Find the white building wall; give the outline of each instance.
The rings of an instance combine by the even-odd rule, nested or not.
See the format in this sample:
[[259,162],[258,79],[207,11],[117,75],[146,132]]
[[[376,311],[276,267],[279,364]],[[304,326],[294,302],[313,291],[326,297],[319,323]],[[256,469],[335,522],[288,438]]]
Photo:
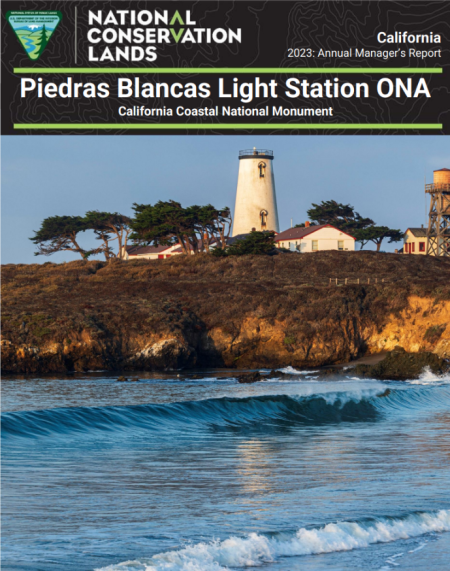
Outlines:
[[[232,236],[249,233],[254,228],[258,231],[267,230],[279,232],[279,227],[273,164],[273,160],[263,156],[256,156],[249,158],[243,158],[239,160],[239,169],[233,226]],[[261,210],[266,210],[268,214],[266,228],[261,227]],[[265,164],[264,177],[260,178],[260,170],[258,165],[262,162]]]
[[[417,254],[426,255],[427,243],[427,237],[416,237],[408,230],[405,238],[404,243],[403,254]],[[422,252],[420,249],[422,243]],[[410,244],[414,246],[409,247]]]
[[178,255],[183,252],[173,252],[179,247],[177,243],[176,245],[168,247],[164,250],[156,253],[147,253],[135,255],[130,255],[125,250],[124,259],[125,260],[150,259],[160,259],[159,256],[163,255],[165,260],[166,256]]
[[346,234],[334,228],[324,228],[314,232],[301,239],[293,240],[289,241],[277,242],[277,245],[289,249],[298,251],[302,253],[313,252],[313,241],[317,241],[318,249],[317,251],[332,250],[339,250],[339,242],[343,242],[343,251],[355,251],[355,240]]

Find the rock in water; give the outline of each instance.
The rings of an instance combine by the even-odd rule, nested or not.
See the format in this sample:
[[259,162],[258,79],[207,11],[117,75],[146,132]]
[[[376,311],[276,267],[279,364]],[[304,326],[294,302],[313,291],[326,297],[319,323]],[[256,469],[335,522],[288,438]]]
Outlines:
[[411,353],[407,353],[403,348],[398,348],[386,356],[384,360],[375,365],[358,365],[351,371],[357,376],[368,377],[381,380],[407,380],[419,378],[423,371],[427,368],[436,375],[440,375],[450,370],[450,366],[446,360],[431,352]]
[[265,377],[258,372],[253,372],[255,373],[245,373],[236,377],[239,383],[252,383],[261,381],[266,379],[266,377]]

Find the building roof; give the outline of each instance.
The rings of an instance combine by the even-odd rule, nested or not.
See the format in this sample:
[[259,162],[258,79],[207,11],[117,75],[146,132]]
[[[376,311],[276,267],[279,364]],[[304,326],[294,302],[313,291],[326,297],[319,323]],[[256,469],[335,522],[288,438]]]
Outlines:
[[432,171],[434,172],[449,171],[450,171],[450,169],[446,168],[441,168],[443,169],[439,169]]
[[155,254],[163,252],[173,247],[171,246],[164,245],[155,246],[138,246],[132,245],[125,248],[129,256],[134,256],[148,254]]
[[332,228],[348,236],[353,239],[355,238],[347,233],[329,224],[324,224],[320,225],[312,225],[308,227],[304,227],[290,228],[282,232],[275,237],[275,242],[296,240],[301,239],[319,230],[326,228]]
[[407,231],[408,233],[408,231],[412,233],[414,237],[421,238],[426,238],[427,234],[427,229],[422,227],[418,228],[408,228]]
[[[130,245],[125,248],[129,256],[134,256],[150,254],[160,254],[167,251],[167,254],[177,254],[183,252],[181,245],[177,244],[167,245],[152,246],[148,246]],[[214,237],[210,242],[210,246],[213,246],[217,241]],[[202,239],[199,243],[200,250],[203,246]]]
[[[427,229],[425,228],[408,228],[406,232],[410,231],[413,235],[414,237],[419,238],[426,238],[427,236]],[[445,236],[450,236],[450,231],[446,230],[445,230],[443,234]],[[437,234],[433,233],[429,236],[431,237],[435,237],[436,235]]]
[[231,245],[235,243],[235,242],[244,239],[247,235],[248,237],[249,233],[242,233],[244,234],[239,234],[235,236],[229,237],[226,242],[228,244],[226,245]]

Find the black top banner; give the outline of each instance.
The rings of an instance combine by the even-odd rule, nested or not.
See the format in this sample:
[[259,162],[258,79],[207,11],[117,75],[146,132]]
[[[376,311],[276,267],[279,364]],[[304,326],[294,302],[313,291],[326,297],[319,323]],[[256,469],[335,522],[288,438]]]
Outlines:
[[2,2],[3,47],[2,134],[257,134],[450,134],[450,4],[446,2],[179,2]]

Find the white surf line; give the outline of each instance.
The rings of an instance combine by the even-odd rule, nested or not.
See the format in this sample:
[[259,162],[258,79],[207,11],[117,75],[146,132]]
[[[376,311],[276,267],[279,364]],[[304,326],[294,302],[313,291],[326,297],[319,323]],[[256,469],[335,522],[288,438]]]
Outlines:
[[316,529],[301,528],[288,540],[280,540],[252,533],[245,537],[231,537],[223,541],[218,540],[189,545],[179,550],[160,553],[150,558],[124,562],[108,566],[95,571],[224,571],[230,568],[252,567],[275,561],[279,557],[297,556],[347,551],[367,547],[372,544],[393,542],[402,539],[419,536],[432,532],[450,531],[450,510],[441,510],[436,513],[428,513],[412,514],[403,518],[382,518],[365,522],[345,522],[331,523]]

